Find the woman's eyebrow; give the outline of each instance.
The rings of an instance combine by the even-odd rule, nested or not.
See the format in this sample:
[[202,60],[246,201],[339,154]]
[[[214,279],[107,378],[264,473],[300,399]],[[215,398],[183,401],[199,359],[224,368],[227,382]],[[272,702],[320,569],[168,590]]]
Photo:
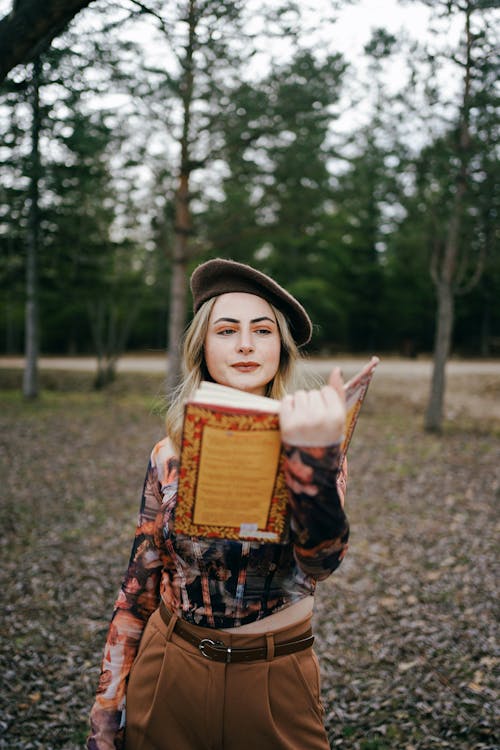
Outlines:
[[[238,319],[227,317],[221,317],[213,322],[213,326],[221,322],[227,322],[236,324],[242,322]],[[251,320],[250,322],[253,324],[258,323],[264,321],[268,321],[275,324],[275,321],[271,318],[267,316],[263,316]]]
[[273,323],[277,322],[271,318],[267,316],[261,316],[263,317],[256,318],[251,320],[251,323],[258,323],[262,321],[268,321],[272,323]]

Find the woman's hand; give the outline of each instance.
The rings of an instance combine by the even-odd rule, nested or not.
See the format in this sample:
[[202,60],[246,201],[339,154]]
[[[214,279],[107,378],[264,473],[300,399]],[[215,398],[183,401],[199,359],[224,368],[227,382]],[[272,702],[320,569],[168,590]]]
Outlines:
[[320,447],[340,442],[344,435],[346,416],[345,396],[343,382],[340,370],[337,366],[332,372],[327,385],[318,390],[308,391],[299,390],[293,394],[288,395],[282,400],[280,412],[280,424],[283,442],[300,447]]

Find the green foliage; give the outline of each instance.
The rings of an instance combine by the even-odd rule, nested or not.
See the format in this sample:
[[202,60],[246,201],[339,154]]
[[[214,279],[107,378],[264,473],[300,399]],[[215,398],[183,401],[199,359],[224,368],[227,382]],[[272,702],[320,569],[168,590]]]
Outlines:
[[219,254],[256,264],[284,284],[307,305],[319,325],[315,338],[316,347],[326,342],[342,341],[345,322],[341,293],[336,290],[336,273],[339,263],[325,236],[325,218],[332,195],[328,165],[329,153],[328,132],[331,121],[331,107],[338,101],[345,64],[340,55],[330,56],[321,61],[309,50],[302,50],[288,63],[273,68],[268,76],[254,85],[243,83],[230,94],[224,125],[224,149],[220,152],[228,167],[228,174],[223,181],[224,199],[209,203],[204,218],[207,229],[206,238],[212,255]]
[[[142,279],[134,266],[138,249],[131,240],[117,241],[114,237],[120,202],[110,167],[111,157],[119,150],[122,133],[109,125],[109,113],[105,110],[88,108],[84,102],[93,95],[83,72],[89,61],[56,49],[45,55],[43,67],[41,123],[41,150],[42,172],[40,183],[39,234],[41,241],[38,261],[39,293],[42,346],[45,351],[87,351],[97,346],[92,340],[93,320],[97,306],[104,304],[114,308],[114,323],[130,309],[131,300],[135,301],[142,287]],[[5,246],[0,269],[5,286],[3,297],[5,313],[5,351],[19,350],[22,340],[22,309],[24,301],[24,270],[29,140],[29,119],[25,117],[24,87],[19,86],[19,95],[9,94],[2,104],[11,117],[4,124],[8,154],[6,161],[10,178],[1,196],[3,223],[0,240]]]
[[[200,10],[194,102],[187,133],[193,229],[191,266],[201,259],[220,255],[251,263],[276,277],[305,303],[315,323],[313,349],[324,351],[400,351],[411,355],[432,348],[435,299],[429,269],[432,252],[445,244],[461,162],[457,155],[459,109],[435,80],[440,58],[409,47],[382,27],[375,30],[364,51],[370,78],[365,94],[371,100],[369,120],[343,134],[336,131],[336,118],[355,89],[357,72],[333,51],[306,47],[300,36],[300,7],[260,8],[260,23],[277,34],[285,26],[295,52],[250,80],[242,71],[256,49],[245,24],[245,5],[240,2],[215,3],[210,0]],[[40,218],[41,255],[39,264],[42,349],[47,352],[112,351],[120,346],[161,349],[165,346],[171,256],[175,231],[175,193],[179,163],[180,113],[178,102],[183,98],[183,55],[187,25],[180,15],[181,3],[169,5],[153,0],[147,14],[136,7],[117,9],[112,18],[103,7],[90,8],[80,32],[61,37],[44,59],[42,95],[42,166]],[[495,353],[500,329],[500,265],[497,232],[499,205],[497,54],[492,24],[481,23],[489,10],[474,8],[477,50],[469,107],[471,136],[468,148],[468,189],[460,239],[465,252],[459,288],[466,288],[479,259],[485,264],[481,281],[468,295],[457,297],[456,348],[467,353]],[[28,69],[12,76],[0,102],[0,156],[4,178],[0,184],[0,347],[5,352],[22,351],[29,163],[29,111],[26,104]],[[384,77],[389,61],[404,52],[409,69],[408,87],[394,95]],[[127,36],[127,31],[147,22],[153,43],[163,52],[153,60]]]

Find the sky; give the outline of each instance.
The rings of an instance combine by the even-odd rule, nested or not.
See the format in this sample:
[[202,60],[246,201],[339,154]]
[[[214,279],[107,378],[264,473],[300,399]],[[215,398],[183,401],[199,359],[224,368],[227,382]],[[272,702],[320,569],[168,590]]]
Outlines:
[[[311,19],[312,32],[310,36],[332,50],[341,52],[349,59],[353,61],[362,53],[363,47],[369,39],[373,30],[383,26],[387,31],[396,35],[404,32],[422,41],[429,38],[429,25],[433,12],[429,7],[415,0],[402,4],[396,0],[357,0],[351,5],[345,5],[340,11],[332,11],[332,0],[309,0],[310,5],[315,9],[307,12],[307,19]],[[334,24],[322,24],[319,19],[330,16],[337,19]],[[452,27],[450,42],[460,30]],[[314,21],[315,13],[318,20],[315,26]],[[300,0],[301,6],[306,4]]]
[[[309,39],[327,52],[342,52],[349,62],[359,68],[363,49],[375,28],[382,27],[397,36],[402,32],[420,40],[429,40],[429,22],[432,12],[430,8],[416,0],[402,4],[396,0],[357,0],[351,5],[346,5],[339,11],[331,10],[337,4],[331,0],[299,0],[300,8],[310,7],[305,17],[309,30]],[[263,40],[262,55],[255,58],[256,71],[265,67],[265,59],[269,52],[269,39]],[[390,72],[395,83],[402,79],[403,71],[396,60]],[[13,0],[0,0],[0,18],[11,10]],[[321,17],[336,17],[335,24],[321,22]],[[279,40],[274,40],[272,44],[274,54],[279,46]],[[450,36],[450,42],[460,29],[454,28]],[[278,0],[268,0],[268,6],[272,7],[274,1],[278,6]],[[248,0],[247,6],[251,7],[253,0]],[[282,50],[286,57],[286,43]],[[257,5],[262,1],[256,0]]]
[[[396,0],[362,0],[354,5],[345,7],[338,15],[333,31],[335,38],[335,46],[350,59],[355,59],[369,39],[373,29],[383,26],[388,31],[396,35],[403,29],[420,39],[427,37],[430,13],[430,8],[415,2],[402,7]],[[323,0],[318,6],[329,4]]]
[[[357,0],[351,5],[346,5],[339,10],[331,10],[335,3],[330,0],[298,0],[303,9],[308,5],[312,8],[303,14],[309,30],[302,37],[303,41],[312,45],[324,54],[340,52],[356,70],[356,76],[350,76],[350,81],[357,90],[357,95],[351,87],[339,104],[339,110],[343,113],[336,124],[340,132],[355,127],[366,122],[369,110],[370,75],[367,69],[368,61],[362,50],[371,37],[374,30],[381,27],[398,38],[405,36],[424,43],[432,44],[431,23],[436,27],[437,23],[432,9],[416,0],[402,4],[396,0]],[[408,70],[403,56],[394,56],[385,65],[387,89],[393,93],[405,86]],[[447,20],[440,22],[440,29],[446,32],[439,35],[439,45],[445,39],[453,46],[460,36],[462,22],[453,24]],[[269,40],[262,40],[262,55],[255,57],[252,63],[257,77],[266,69],[266,62],[269,58]],[[443,64],[439,72],[445,81],[450,96],[456,87],[457,81],[454,71],[447,71]],[[289,43],[282,42],[283,57],[288,57]],[[281,45],[276,39],[272,45],[273,56]],[[321,18],[334,18],[335,22],[327,23],[321,22]],[[359,99],[356,108],[352,106],[353,98]]]
[[[339,132],[351,131],[366,123],[370,115],[370,93],[373,89],[363,48],[369,40],[374,29],[382,27],[397,37],[403,34],[421,41],[430,41],[429,25],[433,10],[416,0],[402,4],[396,0],[358,0],[335,11],[337,3],[333,0],[298,0],[303,16],[301,30],[303,43],[313,45],[320,55],[341,52],[356,70],[356,74],[349,76],[350,87],[346,87],[338,106],[338,119],[335,124],[335,130]],[[285,58],[289,57],[291,43],[274,38],[271,45],[268,37],[262,36],[261,53],[253,58],[247,69],[246,78],[259,77],[265,74],[271,55]],[[385,64],[387,89],[394,91],[404,86],[407,71],[404,57],[395,57]],[[12,8],[12,0],[0,0],[0,18]],[[444,37],[453,43],[461,29],[454,27]],[[165,51],[163,43],[158,49],[160,64],[165,63]],[[448,94],[452,92],[456,84],[456,77],[449,76]],[[136,25],[136,34],[143,38],[148,32]],[[252,4],[261,5],[262,0],[247,0],[247,8],[251,8]],[[117,93],[115,107],[121,107],[123,97]],[[278,4],[279,0],[268,0],[268,8]],[[154,58],[155,43],[147,45]],[[323,18],[336,18],[334,23],[323,22]],[[256,24],[261,16],[255,14]],[[446,69],[440,73],[446,77]],[[107,106],[113,106],[110,99]]]
[[[370,37],[372,30],[382,26],[392,33],[397,34],[402,28],[421,38],[427,34],[430,11],[426,6],[417,3],[404,7],[395,0],[362,0],[352,5],[344,7],[337,15],[337,19],[333,29],[335,47],[351,58],[362,52],[363,47]],[[322,0],[317,5],[318,9],[323,5],[328,8],[328,0]]]
[[[354,5],[345,7],[336,14],[338,19],[334,28],[332,41],[337,49],[352,58],[362,51],[363,46],[369,38],[372,29],[378,26],[383,26],[393,33],[397,33],[402,27],[421,39],[427,35],[429,17],[431,12],[429,8],[416,1],[402,5],[396,0],[358,0]],[[313,6],[318,10],[318,16],[331,13],[332,4],[331,0],[315,0]],[[0,18],[10,12],[12,5],[12,0],[0,0]]]

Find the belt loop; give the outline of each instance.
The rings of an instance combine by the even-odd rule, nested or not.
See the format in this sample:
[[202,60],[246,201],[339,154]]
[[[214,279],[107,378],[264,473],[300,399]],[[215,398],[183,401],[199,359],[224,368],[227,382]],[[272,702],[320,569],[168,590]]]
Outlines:
[[172,613],[170,613],[170,621],[169,621],[166,633],[166,641],[170,641],[171,639],[172,633],[175,627],[178,618],[176,614]]
[[274,637],[273,633],[266,633],[266,643],[267,649],[266,660],[269,661],[273,660],[275,651]]

